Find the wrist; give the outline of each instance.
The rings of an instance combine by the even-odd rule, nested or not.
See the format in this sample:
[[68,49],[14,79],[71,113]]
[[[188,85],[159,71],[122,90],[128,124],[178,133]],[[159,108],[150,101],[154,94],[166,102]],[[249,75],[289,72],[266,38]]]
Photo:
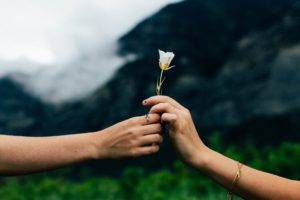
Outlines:
[[104,142],[105,138],[106,135],[104,131],[96,131],[98,132],[93,132],[89,134],[89,144],[88,142],[89,150],[89,158],[93,160],[104,159],[109,157],[106,149],[105,148]]
[[193,167],[198,169],[201,170],[206,170],[208,167],[209,169],[210,161],[211,156],[210,155],[212,150],[207,147],[208,146],[204,146],[200,148],[198,148],[198,149],[195,153],[193,164]]

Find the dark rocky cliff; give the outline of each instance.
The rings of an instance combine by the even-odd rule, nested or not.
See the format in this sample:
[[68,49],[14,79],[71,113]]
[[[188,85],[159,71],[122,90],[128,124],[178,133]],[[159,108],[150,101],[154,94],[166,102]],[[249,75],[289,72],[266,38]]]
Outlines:
[[0,79],[0,133],[5,133],[18,135],[22,135],[26,134],[33,135],[37,133],[41,128],[41,122],[47,118],[48,109],[49,107],[38,99],[25,92],[22,87],[22,86],[14,82],[9,78]]

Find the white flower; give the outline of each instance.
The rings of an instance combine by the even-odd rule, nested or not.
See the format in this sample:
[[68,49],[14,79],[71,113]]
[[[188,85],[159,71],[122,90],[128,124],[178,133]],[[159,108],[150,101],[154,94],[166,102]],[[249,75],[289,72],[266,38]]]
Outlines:
[[174,67],[175,66],[170,67],[171,62],[175,56],[173,52],[165,52],[161,50],[157,50],[159,51],[159,65],[161,69],[165,71],[166,70],[168,70]]

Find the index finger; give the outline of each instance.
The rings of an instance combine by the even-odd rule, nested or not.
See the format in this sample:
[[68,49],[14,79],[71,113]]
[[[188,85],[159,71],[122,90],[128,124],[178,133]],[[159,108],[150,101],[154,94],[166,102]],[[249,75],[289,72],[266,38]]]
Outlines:
[[178,109],[183,109],[184,107],[175,100],[167,96],[163,96],[159,95],[158,96],[154,96],[147,99],[143,101],[143,105],[146,106],[151,106],[161,103],[170,103],[170,104]]
[[136,117],[131,118],[131,119],[134,124],[141,125],[145,125],[159,123],[161,119],[160,115],[156,114],[151,114],[153,113],[142,116]]

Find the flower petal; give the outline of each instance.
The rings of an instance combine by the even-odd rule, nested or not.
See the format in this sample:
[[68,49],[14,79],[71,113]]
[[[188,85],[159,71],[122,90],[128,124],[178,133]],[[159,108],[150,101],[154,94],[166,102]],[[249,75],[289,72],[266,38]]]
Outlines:
[[162,59],[160,58],[165,57],[165,53],[166,54],[164,51],[160,50],[158,50],[159,54],[159,59]]
[[163,64],[170,64],[175,55],[174,54],[173,52],[165,52],[161,50],[157,50],[159,51],[159,61]]

